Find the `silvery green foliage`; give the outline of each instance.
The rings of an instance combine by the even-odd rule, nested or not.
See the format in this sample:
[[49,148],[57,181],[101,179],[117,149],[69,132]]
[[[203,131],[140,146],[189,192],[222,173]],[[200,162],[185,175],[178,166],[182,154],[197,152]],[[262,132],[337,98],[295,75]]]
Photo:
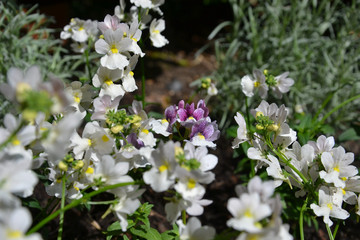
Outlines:
[[[55,37],[56,30],[48,28],[49,23],[53,22],[52,18],[36,12],[36,5],[28,9],[17,6],[10,1],[0,2],[0,82],[6,82],[6,75],[8,70],[12,67],[16,67],[20,69],[26,69],[33,65],[39,66],[45,79],[49,73],[61,78],[71,78],[75,76],[80,78],[84,76],[83,68],[79,69],[79,66],[84,63],[84,56],[80,55],[67,55],[68,50],[61,46],[61,40]],[[9,106],[9,102],[4,100],[3,96],[0,96],[0,116],[2,119]],[[93,59],[94,55],[90,55],[88,59]]]
[[[221,107],[214,109],[219,115],[223,115],[223,120],[219,123],[220,127],[226,127],[231,116],[239,109],[245,110],[244,102],[238,97],[241,92],[241,79],[244,75],[252,73],[254,68],[267,69],[276,75],[280,74],[284,71],[289,71],[291,78],[295,80],[294,86],[290,88],[288,106],[292,108],[297,104],[301,104],[305,111],[315,113],[326,99],[330,98],[323,112],[328,112],[337,105],[360,92],[360,75],[359,62],[360,52],[359,23],[360,17],[356,12],[360,6],[360,2],[355,0],[346,2],[338,0],[334,1],[280,0],[262,1],[229,0],[233,11],[234,20],[224,22],[214,29],[208,38],[214,42],[216,57],[219,67],[212,77],[216,81],[219,92],[217,98],[211,99],[217,102],[222,102]],[[358,102],[349,104],[340,111],[334,114],[331,120],[344,122],[356,118],[355,106]],[[223,111],[230,108],[234,110]],[[333,121],[334,125],[340,125]]]

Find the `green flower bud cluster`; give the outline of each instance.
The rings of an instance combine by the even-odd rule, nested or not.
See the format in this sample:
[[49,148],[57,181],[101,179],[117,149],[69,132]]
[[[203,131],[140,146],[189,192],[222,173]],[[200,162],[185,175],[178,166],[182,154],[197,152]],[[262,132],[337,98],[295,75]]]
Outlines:
[[24,89],[24,91],[18,92],[17,93],[17,100],[19,101],[21,108],[23,112],[23,118],[28,121],[32,122],[35,119],[38,112],[42,112],[48,115],[51,113],[51,109],[53,105],[53,101],[52,101],[50,96],[47,92],[43,91],[34,91],[30,89]]
[[70,167],[74,170],[78,170],[82,168],[84,165],[84,164],[83,160],[76,160],[71,156],[73,155],[69,154],[65,156],[64,159],[59,162],[58,167],[63,171],[68,171]]
[[275,76],[271,75],[268,70],[264,70],[264,74],[266,79],[266,84],[271,87],[274,86],[278,85],[277,84],[277,80],[276,82]]
[[176,150],[175,157],[176,160],[182,168],[184,168],[189,171],[199,169],[201,163],[194,158],[188,159],[186,159],[184,152],[182,148],[180,148]]
[[279,129],[279,126],[273,123],[275,122],[271,120],[270,119],[268,116],[263,116],[265,115],[261,112],[257,112],[256,115],[256,129],[260,131],[264,131],[275,132]]
[[133,115],[127,115],[126,110],[123,109],[118,111],[112,110],[110,110],[106,115],[106,122],[111,131],[113,135],[120,136],[120,137],[127,136],[131,131],[135,129],[135,130],[139,128],[142,120],[141,117],[135,114]]

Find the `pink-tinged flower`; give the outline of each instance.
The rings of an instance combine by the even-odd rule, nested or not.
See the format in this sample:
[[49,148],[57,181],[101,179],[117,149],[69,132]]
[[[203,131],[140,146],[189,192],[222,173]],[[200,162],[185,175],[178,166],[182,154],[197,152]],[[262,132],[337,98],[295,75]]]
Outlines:
[[91,120],[106,120],[106,113],[110,110],[115,110],[118,108],[119,102],[121,98],[120,96],[115,98],[114,100],[111,100],[111,96],[105,95],[104,96],[96,98],[93,103],[94,107],[94,112],[92,116],[91,115]]
[[220,135],[220,132],[216,123],[216,121],[212,122],[208,122],[207,120],[202,120],[200,121],[195,123],[192,127],[190,137],[190,141],[196,146],[203,146],[214,147],[217,145],[212,142],[218,139]]
[[103,35],[106,31],[106,30],[110,29],[114,31],[115,31],[122,26],[120,25],[127,25],[124,23],[120,23],[120,19],[116,16],[112,16],[108,14],[109,15],[106,15],[103,22],[99,22],[98,24],[98,28],[102,33]]
[[177,106],[173,105],[168,107],[165,109],[165,118],[169,123],[168,130],[166,131],[172,132],[172,125],[176,122],[177,116],[177,112],[176,107]]
[[190,104],[185,104],[183,100],[181,100],[178,105],[178,111],[177,109],[178,116],[180,121],[194,120],[198,121],[199,120],[207,117],[209,113],[209,111],[205,104],[206,103],[202,100],[199,101],[197,105],[197,107],[195,110],[194,103]]

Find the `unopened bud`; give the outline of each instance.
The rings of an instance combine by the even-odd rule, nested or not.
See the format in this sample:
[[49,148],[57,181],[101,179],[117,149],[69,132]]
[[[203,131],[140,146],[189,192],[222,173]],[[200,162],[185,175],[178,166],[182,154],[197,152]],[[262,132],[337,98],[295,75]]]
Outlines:
[[58,165],[59,169],[63,171],[67,171],[68,170],[68,166],[67,165],[64,161],[60,161]]

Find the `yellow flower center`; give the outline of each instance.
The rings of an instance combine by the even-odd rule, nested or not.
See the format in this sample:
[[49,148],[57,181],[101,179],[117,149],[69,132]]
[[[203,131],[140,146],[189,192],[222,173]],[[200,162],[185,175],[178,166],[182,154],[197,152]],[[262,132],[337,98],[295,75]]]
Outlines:
[[15,136],[11,142],[12,144],[16,146],[21,144],[21,143],[17,137]]
[[103,142],[108,142],[110,140],[108,136],[104,134],[101,139],[102,139]]
[[187,186],[189,189],[193,189],[196,185],[196,181],[193,179],[189,179],[187,185]]
[[131,71],[128,73],[132,76],[134,76],[134,72],[132,71]]
[[246,239],[247,240],[258,240],[259,239],[258,235],[256,235],[250,234],[252,235],[248,235]]
[[328,203],[327,206],[331,211],[333,207],[332,203]]
[[86,171],[87,174],[93,174],[94,172],[94,168],[90,167],[88,167]]
[[136,42],[139,41],[135,38],[131,38],[131,39]]
[[202,140],[205,140],[204,134],[203,136],[201,133],[198,133],[198,137]]
[[88,139],[88,145],[91,146],[92,144],[92,143],[91,139]]
[[8,230],[6,235],[7,235],[8,238],[13,239],[21,238],[23,235],[20,231],[16,230]]
[[149,131],[146,129],[142,129],[141,131],[146,134],[149,134]]
[[167,123],[168,123],[167,119],[162,119],[161,122],[162,124]]
[[104,35],[102,33],[99,37],[100,39],[104,39]]
[[76,103],[80,103],[80,99],[81,101],[80,97],[76,96],[74,96],[74,100]]
[[254,87],[259,87],[260,86],[260,82],[259,81],[255,81],[254,83]]
[[339,168],[337,167],[339,166],[337,166],[332,169],[335,171],[340,172]]
[[168,164],[164,164],[159,167],[159,171],[162,172],[168,169]]
[[341,188],[342,194],[345,195],[346,193],[345,189]]
[[247,209],[244,214],[245,217],[249,218],[253,218],[253,216],[252,212],[248,209]]
[[153,30],[154,35],[155,34],[159,34],[161,32],[158,30]]
[[85,30],[83,29],[85,28],[81,26],[78,30],[81,31]]
[[110,79],[108,77],[105,81],[104,79],[104,83],[108,85],[109,86],[113,84],[113,81]]
[[111,47],[111,51],[114,55],[115,54],[119,52],[118,49],[117,49],[115,44],[114,43]]

